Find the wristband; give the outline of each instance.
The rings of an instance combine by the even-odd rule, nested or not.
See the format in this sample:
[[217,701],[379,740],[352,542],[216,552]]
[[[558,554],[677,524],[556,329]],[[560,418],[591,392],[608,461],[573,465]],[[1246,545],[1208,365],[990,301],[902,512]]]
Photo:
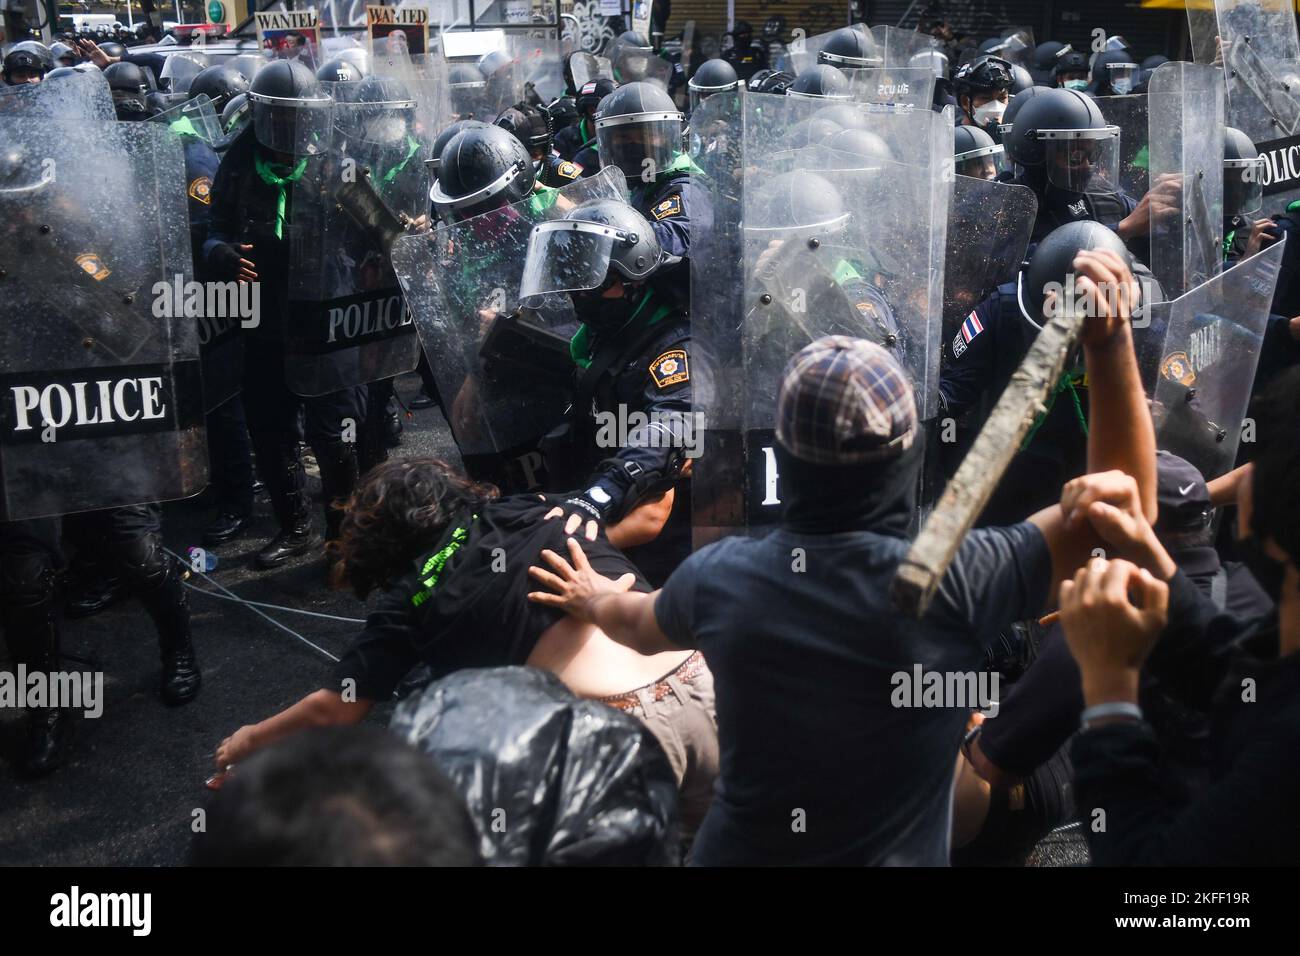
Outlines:
[[1085,709],[1081,716],[1081,728],[1085,731],[1092,729],[1092,723],[1101,719],[1113,717],[1123,717],[1138,721],[1143,720],[1143,714],[1138,705],[1131,702],[1116,701],[1101,704]]

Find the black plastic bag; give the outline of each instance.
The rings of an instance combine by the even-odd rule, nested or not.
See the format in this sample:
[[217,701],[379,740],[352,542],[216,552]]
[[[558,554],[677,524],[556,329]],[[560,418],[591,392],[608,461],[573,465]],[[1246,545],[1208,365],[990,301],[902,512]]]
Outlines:
[[635,718],[601,703],[576,697],[551,673],[526,666],[462,670],[432,683],[401,701],[389,727],[429,755],[460,789],[479,834],[481,854],[488,865],[668,865],[678,862],[676,843],[676,779],[654,735]]

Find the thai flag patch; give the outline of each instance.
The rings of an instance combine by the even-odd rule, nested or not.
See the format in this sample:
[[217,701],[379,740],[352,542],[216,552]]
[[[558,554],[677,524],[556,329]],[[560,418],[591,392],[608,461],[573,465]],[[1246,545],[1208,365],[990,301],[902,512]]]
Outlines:
[[983,331],[983,327],[976,313],[972,312],[965,321],[961,327],[960,333],[965,343],[969,344],[973,338]]

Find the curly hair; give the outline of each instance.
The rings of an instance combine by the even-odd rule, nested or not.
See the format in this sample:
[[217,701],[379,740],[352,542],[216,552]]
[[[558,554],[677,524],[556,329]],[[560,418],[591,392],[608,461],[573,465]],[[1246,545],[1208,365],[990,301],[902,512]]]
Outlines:
[[1300,368],[1291,368],[1276,378],[1258,397],[1254,406],[1259,446],[1254,459],[1251,531],[1262,539],[1270,536],[1289,557],[1292,563],[1300,564],[1300,496],[1295,492],[1300,486],[1300,427],[1297,423],[1297,412],[1300,408]]
[[335,562],[330,574],[334,587],[350,587],[362,600],[376,588],[387,589],[410,568],[412,562],[437,541],[457,514],[499,497],[499,491],[492,485],[476,483],[443,461],[433,458],[416,458],[389,461],[373,468],[341,507],[344,513],[338,540],[329,544],[330,556]]

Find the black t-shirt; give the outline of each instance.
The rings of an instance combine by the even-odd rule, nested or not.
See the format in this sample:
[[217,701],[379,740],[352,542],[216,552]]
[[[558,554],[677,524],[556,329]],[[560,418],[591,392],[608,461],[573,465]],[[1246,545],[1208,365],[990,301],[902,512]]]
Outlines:
[[655,602],[658,626],[675,644],[702,650],[715,680],[720,751],[718,789],[693,848],[694,862],[703,865],[944,865],[948,862],[952,787],[956,756],[970,710],[982,706],[931,706],[899,692],[916,672],[974,676],[983,666],[984,651],[1009,623],[1037,614],[1048,593],[1051,565],[1044,536],[1032,524],[977,530],[967,535],[925,618],[918,622],[892,612],[888,591],[909,541],[865,531],[812,535],[781,529],[760,540],[729,538],[698,551],[674,572]]
[[[425,662],[436,679],[461,668],[524,665],[541,634],[562,616],[559,611],[527,601],[527,592],[540,588],[527,574],[528,565],[541,563],[540,552],[545,547],[567,556],[563,519],[542,520],[560,500],[524,494],[491,502],[451,523],[441,538],[414,563],[412,571],[381,596],[374,612],[368,615],[365,629],[335,667],[335,681],[354,680],[357,697],[380,701],[390,696],[412,667]],[[581,541],[593,568],[606,577],[617,578],[628,572],[637,574],[636,590],[651,590],[633,564],[606,539],[603,530],[595,542]]]

